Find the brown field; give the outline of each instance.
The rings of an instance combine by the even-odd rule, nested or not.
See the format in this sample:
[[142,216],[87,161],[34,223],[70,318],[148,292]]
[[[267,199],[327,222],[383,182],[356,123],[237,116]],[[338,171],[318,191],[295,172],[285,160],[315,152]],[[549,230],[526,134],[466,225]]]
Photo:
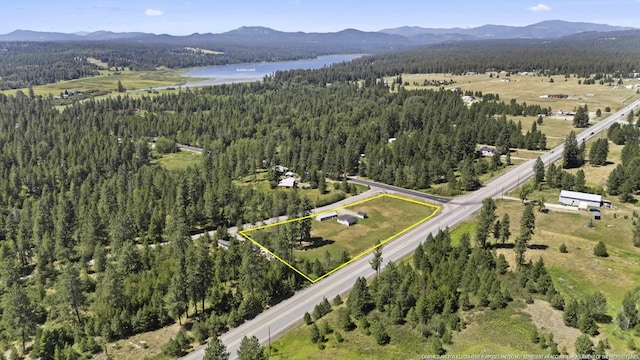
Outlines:
[[[425,88],[435,88],[431,87],[415,86],[414,82],[421,84],[426,80],[455,80],[455,84],[446,86],[446,88],[460,87],[464,91],[480,91],[484,93],[498,94],[503,101],[514,99],[521,103],[537,104],[543,107],[550,107],[555,111],[562,110],[567,111],[574,110],[577,106],[587,104],[590,110],[594,111],[599,108],[604,112],[605,106],[610,106],[612,110],[616,110],[623,104],[637,97],[636,90],[631,90],[620,87],[596,84],[592,85],[581,85],[577,83],[580,79],[572,76],[566,80],[564,76],[540,77],[530,75],[510,74],[510,82],[502,82],[501,78],[507,75],[503,72],[498,76],[491,77],[487,74],[482,74],[466,76],[454,76],[450,74],[402,74],[403,81],[410,84],[406,89]],[[569,99],[560,99],[540,98],[539,96],[547,94],[569,94]],[[635,84],[639,82],[635,80],[624,84]],[[589,96],[585,94],[592,94],[595,96]],[[550,82],[551,77],[554,81]]]

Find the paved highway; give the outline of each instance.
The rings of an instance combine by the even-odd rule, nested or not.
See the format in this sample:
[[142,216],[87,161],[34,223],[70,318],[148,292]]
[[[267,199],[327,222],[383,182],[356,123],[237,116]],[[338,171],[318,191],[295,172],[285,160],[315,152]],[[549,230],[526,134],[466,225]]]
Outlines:
[[[299,292],[290,298],[261,313],[255,318],[225,333],[221,337],[233,359],[237,358],[237,350],[243,336],[257,336],[262,344],[268,344],[269,338],[274,339],[284,334],[287,330],[300,323],[305,312],[311,313],[314,307],[325,297],[330,300],[338,294],[346,294],[358,277],[371,278],[375,273],[369,264],[371,255],[361,258],[337,272]],[[453,228],[481,208],[481,200],[487,197],[495,198],[515,188],[522,182],[532,176],[534,159],[525,163],[496,178],[477,191],[444,203],[442,213],[388,244],[383,249],[384,266],[390,261],[396,262],[410,255],[429,233],[434,233],[446,227]],[[593,137],[617,121],[624,120],[624,114],[640,106],[640,99],[576,135],[579,143]],[[562,158],[563,144],[540,156],[546,165]],[[182,358],[188,360],[202,359],[204,352],[204,346]],[[414,192],[395,187],[393,191],[415,196]]]

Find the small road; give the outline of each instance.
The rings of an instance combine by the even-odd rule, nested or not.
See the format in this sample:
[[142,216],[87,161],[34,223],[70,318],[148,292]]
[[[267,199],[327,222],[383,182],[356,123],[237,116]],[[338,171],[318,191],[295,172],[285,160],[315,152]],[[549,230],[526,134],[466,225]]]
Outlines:
[[415,197],[428,200],[439,204],[443,204],[447,203],[452,200],[451,198],[441,197],[429,194],[414,190],[406,189],[390,185],[367,180],[364,180],[357,177],[348,177],[348,180],[353,183],[357,184],[371,187],[375,187],[393,192],[400,193],[406,195],[411,195]]
[[[264,311],[253,319],[246,322],[222,335],[221,339],[225,344],[233,359],[237,359],[237,353],[242,337],[255,335],[263,345],[282,335],[288,330],[300,323],[305,312],[311,313],[316,304],[320,303],[324,297],[330,300],[338,294],[346,294],[358,277],[370,278],[376,274],[369,264],[371,254],[357,260],[326,278],[298,292],[290,298]],[[429,233],[434,233],[441,229],[454,227],[480,209],[482,200],[488,197],[495,198],[513,189],[533,175],[534,160],[530,160],[494,179],[480,189],[445,203],[441,214],[424,223],[384,246],[383,253],[383,268],[390,261],[397,262],[412,254],[418,244],[422,243]],[[636,100],[622,109],[596,124],[577,134],[578,142],[589,140],[615,122],[621,120],[626,113],[640,106],[640,100]],[[541,156],[545,166],[562,158],[563,145],[559,145]],[[204,352],[204,346],[200,346],[193,352],[182,358],[186,360],[202,359]],[[396,188],[397,192],[411,196],[416,196],[414,191]]]
[[179,149],[192,152],[198,154],[202,154],[203,150],[202,148],[181,144],[176,144],[176,145]]

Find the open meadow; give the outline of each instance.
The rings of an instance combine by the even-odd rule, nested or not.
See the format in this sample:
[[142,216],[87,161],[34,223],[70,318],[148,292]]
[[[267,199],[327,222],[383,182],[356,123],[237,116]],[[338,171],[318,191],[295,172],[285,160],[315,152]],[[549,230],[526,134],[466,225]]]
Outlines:
[[[363,219],[358,219],[356,224],[348,226],[339,223],[334,219],[319,221],[314,218],[320,214],[314,214],[307,217],[254,229],[243,232],[244,236],[266,248],[280,258],[286,257],[273,249],[273,245],[269,239],[273,239],[279,236],[280,232],[287,231],[284,225],[311,219],[310,242],[303,242],[304,245],[296,246],[293,250],[293,261],[288,265],[296,268],[314,282],[348,263],[344,261],[347,257],[352,261],[373,250],[379,242],[382,246],[411,228],[427,220],[437,212],[438,207],[420,202],[384,194],[334,210],[339,215],[354,215],[359,212],[367,213],[367,217]],[[308,269],[300,268],[301,264],[309,264],[317,261],[322,262],[324,273],[309,274]]]
[[[90,91],[117,92],[119,80],[127,92],[117,94],[137,94],[136,90],[144,90],[159,87],[177,87],[188,82],[194,82],[202,79],[197,78],[185,77],[184,74],[191,69],[169,69],[163,68],[155,70],[139,71],[126,70],[118,71],[100,70],[100,75],[42,85],[33,86],[33,90],[36,95],[49,95],[58,96],[66,91],[69,92],[86,92]],[[8,95],[14,95],[17,91],[21,91],[27,94],[28,89],[18,89],[20,90],[6,90],[1,93]],[[141,92],[143,95],[147,92]]]
[[[595,84],[588,85],[578,84],[584,80],[573,75],[568,78],[561,76],[537,76],[532,73],[526,75],[518,74],[510,74],[508,83],[501,80],[508,77],[504,71],[497,76],[492,77],[488,74],[464,75],[438,74],[402,74],[403,83],[407,84],[406,89],[437,88],[432,86],[421,86],[425,81],[438,80],[455,81],[445,89],[460,88],[463,92],[467,91],[498,94],[501,100],[507,102],[511,99],[517,99],[518,103],[537,104],[543,107],[551,107],[553,111],[572,111],[580,105],[588,105],[589,111],[596,111],[599,107],[603,112],[608,105],[613,111],[621,107],[625,103],[636,97],[636,89],[626,89],[624,85],[640,83],[636,80],[627,81],[621,86],[615,86]],[[551,94],[565,94],[570,96],[566,99],[556,98],[539,98],[541,96]]]

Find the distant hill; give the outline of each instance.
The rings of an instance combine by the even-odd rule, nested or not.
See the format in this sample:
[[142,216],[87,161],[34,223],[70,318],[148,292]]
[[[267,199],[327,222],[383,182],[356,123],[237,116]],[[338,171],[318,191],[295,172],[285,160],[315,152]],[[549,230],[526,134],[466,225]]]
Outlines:
[[627,30],[635,30],[633,28],[581,22],[570,22],[558,20],[549,20],[526,26],[485,25],[478,27],[465,29],[461,28],[452,28],[448,29],[436,28],[408,27],[401,27],[381,30],[380,32],[389,34],[400,35],[410,39],[413,43],[425,44],[456,40],[475,40],[498,39],[549,39],[558,38],[585,32],[605,32]]
[[40,32],[25,30],[19,30],[0,36],[0,41],[110,41],[139,42],[188,46],[207,46],[221,48],[228,46],[257,47],[261,48],[274,47],[291,47],[303,49],[315,49],[318,53],[353,52],[366,52],[370,53],[400,49],[418,45],[465,41],[495,39],[552,39],[587,32],[605,32],[630,30],[634,28],[579,22],[570,22],[558,20],[552,20],[526,26],[484,25],[479,27],[466,29],[460,28],[441,29],[437,28],[403,27],[382,30],[378,32],[368,32],[352,29],[326,33],[284,32],[265,27],[255,26],[244,26],[234,30],[218,34],[207,33],[203,34],[197,33],[185,36],[177,36],[165,34],[160,35],[140,32],[130,32],[120,33],[107,31],[83,32],[70,34],[51,32]]

